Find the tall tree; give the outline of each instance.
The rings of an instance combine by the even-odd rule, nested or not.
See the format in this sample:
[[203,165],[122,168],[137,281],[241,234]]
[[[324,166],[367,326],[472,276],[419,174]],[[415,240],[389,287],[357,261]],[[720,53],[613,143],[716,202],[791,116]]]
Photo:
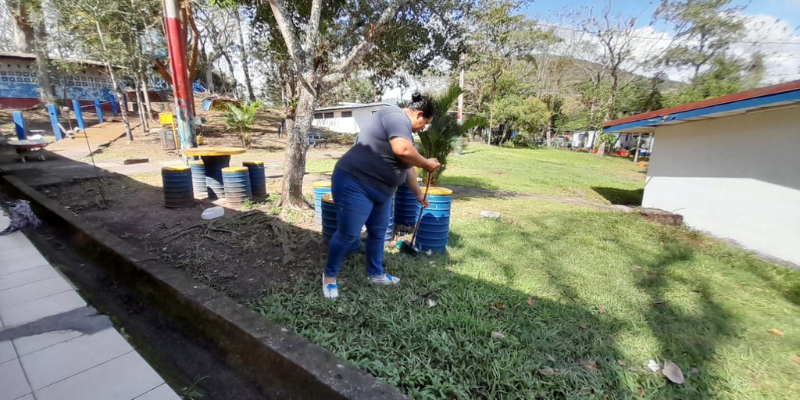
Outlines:
[[484,0],[469,16],[470,32],[467,59],[468,69],[466,85],[468,89],[468,109],[485,117],[492,125],[499,121],[494,121],[492,104],[499,98],[506,95],[525,96],[531,94],[523,92],[532,90],[536,61],[534,56],[535,52],[558,42],[559,38],[551,32],[539,29],[536,22],[518,12],[523,2],[512,0]]
[[[214,67],[216,63],[235,48],[238,25],[235,14],[236,10],[221,9],[206,2],[198,2],[195,8],[195,20],[198,28],[201,57],[205,74],[206,89],[212,93],[218,90],[225,90],[224,86],[217,88],[214,81]],[[235,81],[235,75],[230,78]],[[225,82],[224,78],[221,83]]]
[[436,60],[457,60],[460,30],[451,21],[460,19],[462,9],[470,3],[456,0],[422,0],[412,2],[408,0],[368,0],[353,2],[338,0],[304,0],[300,1],[268,0],[269,7],[256,7],[260,2],[253,0],[227,0],[220,3],[230,5],[248,5],[255,10],[254,24],[264,24],[273,44],[275,53],[287,55],[276,58],[284,63],[280,66],[286,89],[288,139],[284,167],[284,176],[281,200],[284,205],[303,206],[302,186],[306,157],[306,139],[320,96],[341,84],[360,68],[365,66],[377,70],[423,70]]
[[[117,73],[119,65],[128,68],[137,80],[141,80],[140,71],[144,71],[146,63],[141,50],[142,38],[156,25],[151,22],[158,19],[161,14],[159,4],[151,0],[131,0],[113,3],[103,0],[50,0],[58,12],[58,24],[73,37],[73,50],[89,58],[102,61],[106,68],[106,72],[111,80],[115,95],[120,103],[122,99],[122,83]],[[133,140],[126,107],[120,109],[128,140]],[[151,21],[149,26],[147,20]]]
[[654,13],[654,19],[661,19],[668,23],[673,24],[675,32],[674,42],[662,59],[663,65],[689,68],[693,73],[692,78],[697,77],[703,68],[712,66],[716,57],[725,55],[733,42],[741,38],[745,29],[744,20],[740,14],[744,7],[731,5],[732,0],[662,0],[661,4]]
[[54,104],[56,98],[49,71],[49,60],[47,52],[47,35],[40,0],[7,0],[7,5],[13,20],[16,46],[16,51],[24,53],[34,53],[36,57],[37,75],[39,84],[41,101],[47,104]]
[[632,39],[636,18],[627,18],[619,16],[613,16],[609,2],[599,15],[595,15],[592,9],[588,9],[588,14],[581,24],[583,31],[591,35],[600,47],[600,58],[602,67],[608,74],[610,78],[609,94],[605,106],[605,113],[604,120],[613,119],[616,99],[619,88],[620,76],[625,64],[631,61],[633,52]]
[[234,10],[238,41],[238,45],[245,82],[245,86],[247,93],[248,99],[251,103],[255,101],[255,97],[252,85],[248,57],[248,52],[245,46],[244,37],[242,31],[241,17],[238,9]]

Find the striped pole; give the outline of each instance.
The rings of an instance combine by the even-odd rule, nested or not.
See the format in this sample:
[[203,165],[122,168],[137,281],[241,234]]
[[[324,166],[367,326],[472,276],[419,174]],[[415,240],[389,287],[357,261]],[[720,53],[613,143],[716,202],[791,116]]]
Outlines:
[[191,92],[192,88],[189,81],[186,58],[186,47],[180,21],[180,6],[178,0],[164,0],[165,25],[169,55],[169,62],[173,86],[177,119],[176,123],[182,149],[191,148],[196,146],[193,118],[193,104],[191,104]]

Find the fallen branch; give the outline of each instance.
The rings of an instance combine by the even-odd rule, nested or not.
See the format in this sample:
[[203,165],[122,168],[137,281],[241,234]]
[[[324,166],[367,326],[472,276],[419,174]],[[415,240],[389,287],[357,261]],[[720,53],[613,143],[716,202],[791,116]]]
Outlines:
[[241,235],[238,232],[230,230],[218,228],[213,228],[209,230],[211,231],[224,233],[228,233],[234,235]]
[[228,246],[232,248],[236,248],[237,247],[231,244],[220,240],[213,237],[209,235],[201,235],[201,237],[206,238],[224,245]]
[[198,225],[190,227],[189,227],[181,231],[180,231],[175,235],[171,237],[163,239],[163,243],[168,243],[177,239],[191,232],[193,229],[201,227],[203,225]]

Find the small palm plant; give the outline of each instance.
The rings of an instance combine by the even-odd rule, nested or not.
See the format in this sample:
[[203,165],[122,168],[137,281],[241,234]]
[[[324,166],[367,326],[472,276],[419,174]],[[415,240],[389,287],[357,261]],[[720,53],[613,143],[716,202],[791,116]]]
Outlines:
[[[434,172],[431,181],[432,186],[438,184],[439,179],[446,168],[448,155],[456,148],[458,140],[466,136],[471,129],[485,125],[485,121],[481,118],[473,117],[464,120],[463,124],[459,124],[457,116],[450,113],[451,108],[453,107],[463,90],[456,85],[452,85],[445,93],[432,99],[435,111],[433,121],[426,131],[420,132],[420,146],[419,151],[421,155],[427,158],[436,157],[441,164],[441,168]],[[427,180],[427,173],[423,171],[423,177]]]
[[230,128],[239,131],[243,147],[251,149],[251,132],[255,122],[256,111],[261,107],[262,103],[258,101],[253,102],[245,101],[239,105],[228,103],[225,104],[228,109],[225,114],[225,121]]

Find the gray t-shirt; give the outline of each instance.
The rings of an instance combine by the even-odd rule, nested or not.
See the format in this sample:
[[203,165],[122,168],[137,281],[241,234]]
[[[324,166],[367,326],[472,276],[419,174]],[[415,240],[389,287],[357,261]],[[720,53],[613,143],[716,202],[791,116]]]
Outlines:
[[395,106],[391,106],[383,109],[374,114],[364,123],[353,147],[341,157],[336,166],[349,172],[358,179],[385,193],[394,193],[399,185],[406,181],[407,171],[411,166],[400,161],[393,152],[389,140],[396,137],[404,138],[413,142],[411,121],[403,110]]

